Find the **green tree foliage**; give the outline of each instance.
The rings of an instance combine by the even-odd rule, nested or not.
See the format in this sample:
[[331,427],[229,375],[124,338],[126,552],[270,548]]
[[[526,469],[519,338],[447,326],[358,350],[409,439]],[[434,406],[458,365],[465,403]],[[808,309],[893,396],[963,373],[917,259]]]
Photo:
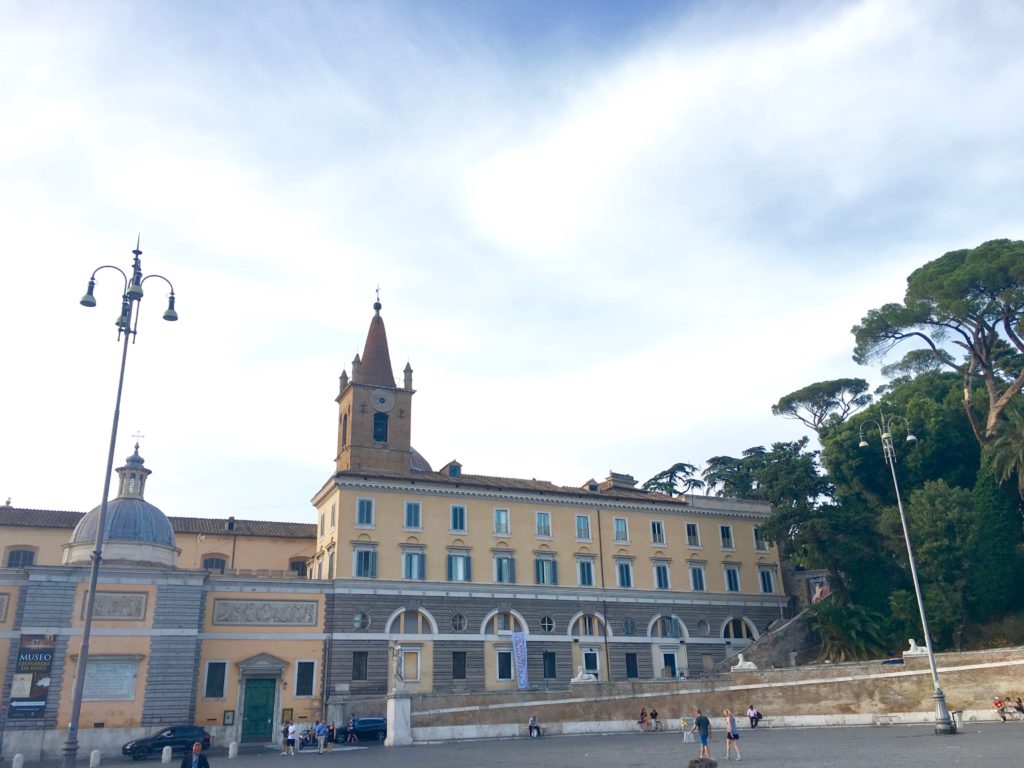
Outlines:
[[1016,486],[1020,497],[1024,500],[1024,406],[1016,402],[1005,412],[1006,418],[1001,425],[996,437],[988,449],[990,464],[995,477],[1001,484],[1011,483],[1016,477]]
[[696,476],[698,468],[694,465],[681,462],[675,464],[646,481],[642,486],[643,490],[650,492],[659,492],[674,497],[691,492],[696,489],[703,488],[705,484],[703,480]]
[[831,425],[845,421],[848,417],[871,402],[873,396],[867,392],[869,384],[864,379],[854,378],[845,378],[818,382],[804,387],[781,398],[772,408],[772,414],[798,420],[817,433]]
[[[956,371],[962,382],[963,406],[977,440],[985,446],[997,438],[1004,413],[1024,386],[1024,241],[992,240],[975,248],[950,252],[914,271],[909,277],[904,302],[873,309],[852,329],[856,339],[854,360],[863,364],[881,357],[906,340],[924,345],[916,348],[904,360],[907,369],[920,370],[921,349],[931,354],[936,364]],[[986,403],[975,403],[976,384],[979,380],[986,395]]]
[[705,484],[706,494],[714,491],[715,495],[733,498],[760,500],[755,473],[756,468],[760,466],[763,456],[766,452],[762,445],[745,450],[739,458],[728,456],[715,456],[707,460],[705,469],[702,474]]
[[1021,546],[1022,539],[1020,499],[997,483],[991,466],[991,457],[985,454],[972,494],[974,521],[971,539],[973,565],[970,594],[974,617],[981,620],[997,615],[1012,607],[1021,607],[1024,582],[1022,575]]
[[877,658],[886,654],[889,633],[883,616],[879,613],[853,603],[846,602],[833,596],[811,607],[810,626],[817,634],[821,642],[820,659],[835,662],[841,662]]

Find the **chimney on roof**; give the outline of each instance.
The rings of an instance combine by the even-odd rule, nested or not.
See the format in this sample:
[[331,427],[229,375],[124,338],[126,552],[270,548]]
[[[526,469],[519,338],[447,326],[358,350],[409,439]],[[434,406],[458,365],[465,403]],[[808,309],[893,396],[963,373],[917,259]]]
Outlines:
[[235,520],[234,516],[230,516],[225,523],[225,530],[229,531],[233,531],[235,528]]

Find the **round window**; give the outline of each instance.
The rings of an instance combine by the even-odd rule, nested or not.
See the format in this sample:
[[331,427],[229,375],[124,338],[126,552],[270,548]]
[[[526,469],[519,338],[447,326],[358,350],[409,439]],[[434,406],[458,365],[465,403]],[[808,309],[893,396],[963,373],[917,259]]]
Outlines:
[[699,635],[706,636],[710,635],[710,625],[707,621],[702,619],[697,624],[696,630]]
[[540,624],[542,631],[549,633],[553,631],[555,627],[554,621],[548,616],[544,616],[541,620]]
[[623,618],[622,625],[624,634],[628,636],[633,636],[636,631],[636,623],[634,619],[630,617]]
[[467,621],[465,616],[461,614],[456,614],[452,616],[451,623],[454,631],[464,631],[467,626]]
[[359,611],[353,615],[352,623],[355,630],[365,630],[369,628],[371,623],[370,617],[365,612]]

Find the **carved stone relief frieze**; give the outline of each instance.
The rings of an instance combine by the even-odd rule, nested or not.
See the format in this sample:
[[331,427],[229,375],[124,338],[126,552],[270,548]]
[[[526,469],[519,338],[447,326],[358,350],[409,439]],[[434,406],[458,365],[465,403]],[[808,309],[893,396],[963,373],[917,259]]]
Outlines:
[[[99,620],[132,621],[144,620],[146,616],[148,597],[147,593],[141,592],[123,592],[97,591],[93,612],[93,618]],[[85,598],[82,603],[81,615],[84,620],[86,602]]]
[[263,625],[286,626],[317,626],[317,603],[312,601],[258,600],[229,599],[214,599],[213,621],[214,625]]

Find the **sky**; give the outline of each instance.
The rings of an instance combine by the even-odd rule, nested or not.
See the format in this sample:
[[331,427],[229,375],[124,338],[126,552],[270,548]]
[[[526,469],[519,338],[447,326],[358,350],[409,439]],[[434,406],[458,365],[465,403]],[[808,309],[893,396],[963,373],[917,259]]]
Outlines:
[[338,377],[364,343],[378,286],[396,375],[409,362],[414,370],[413,444],[436,469],[457,458],[466,473],[535,478],[575,487],[614,470],[644,480],[678,461],[691,463],[806,434],[800,424],[770,414],[779,397],[813,382],[852,375],[883,384],[879,369],[853,364],[851,328],[868,310],[901,299],[909,272],[948,251],[1000,238],[1024,239],[1024,6],[1012,1],[676,2],[599,0],[310,2],[0,2],[0,359],[5,367],[0,405],[0,501],[27,508],[89,510],[101,500],[121,350],[114,325],[124,284],[113,269],[99,272],[93,310],[77,304],[94,269],[109,264],[128,271],[139,234],[144,273],[164,275],[175,286],[179,323],[161,321],[167,287],[147,280],[136,342],[129,348],[115,466],[131,453],[136,433],[151,476],[146,497],[169,515],[311,522],[311,498],[335,471]]

